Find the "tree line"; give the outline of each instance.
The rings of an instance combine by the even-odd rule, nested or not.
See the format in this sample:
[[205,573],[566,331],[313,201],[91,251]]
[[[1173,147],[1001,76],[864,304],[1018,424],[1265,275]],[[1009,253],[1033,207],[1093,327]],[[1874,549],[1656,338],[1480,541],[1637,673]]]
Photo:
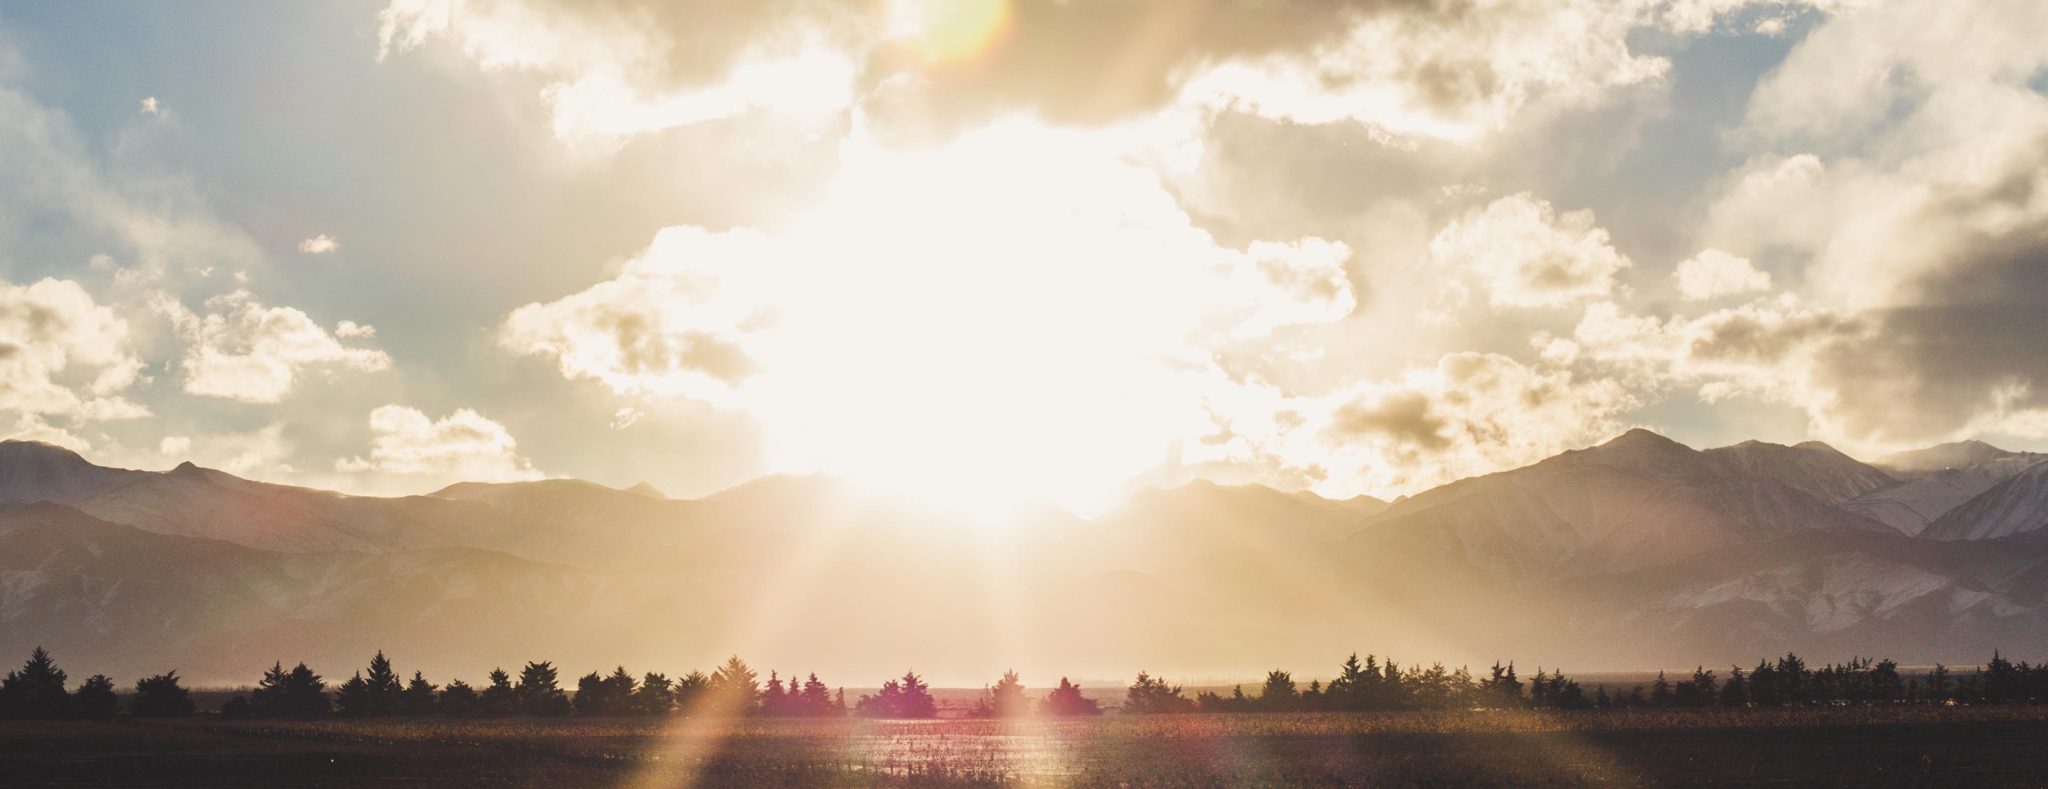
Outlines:
[[[1512,663],[1493,665],[1483,676],[1439,664],[1407,667],[1372,655],[1347,657],[1330,681],[1313,680],[1302,688],[1286,670],[1271,670],[1252,696],[1240,685],[1226,695],[1208,690],[1189,695],[1181,686],[1140,671],[1117,709],[1126,714],[1432,710],[1533,708],[1570,709],[1633,707],[1766,707],[1856,704],[2048,704],[2048,664],[2014,663],[1995,652],[1989,663],[1962,674],[1939,664],[1923,676],[1904,676],[1892,660],[1857,659],[1813,669],[1795,654],[1761,661],[1750,670],[1732,666],[1724,677],[1702,667],[1675,681],[1660,671],[1653,682],[1618,690],[1602,684],[1591,693],[1560,671],[1538,671],[1525,681]],[[421,717],[714,716],[932,718],[939,712],[927,682],[913,671],[887,681],[875,694],[863,694],[849,707],[844,689],[829,688],[814,672],[801,679],[771,671],[766,682],[736,655],[708,674],[694,671],[675,679],[654,671],[637,676],[620,666],[608,674],[593,672],[578,679],[573,694],[562,686],[558,669],[549,661],[527,662],[515,676],[499,667],[477,686],[458,679],[438,686],[416,671],[405,680],[381,651],[348,679],[332,686],[302,662],[288,669],[276,661],[247,693],[234,695],[219,711],[227,718]],[[107,720],[124,711],[112,679],[96,674],[68,690],[68,674],[39,646],[22,667],[0,678],[0,718]],[[980,717],[1101,715],[1102,707],[1067,677],[1036,700],[1013,670],[986,687],[969,714]],[[175,670],[137,680],[125,706],[128,715],[145,718],[190,716],[196,707]]]

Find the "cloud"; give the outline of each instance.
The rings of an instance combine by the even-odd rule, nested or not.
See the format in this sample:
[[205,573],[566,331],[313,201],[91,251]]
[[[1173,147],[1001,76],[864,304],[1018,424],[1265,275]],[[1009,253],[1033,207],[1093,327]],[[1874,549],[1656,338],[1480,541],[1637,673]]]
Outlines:
[[1682,298],[1689,301],[1707,300],[1723,296],[1766,290],[1771,287],[1771,279],[1768,273],[1758,270],[1748,258],[1733,255],[1714,249],[1708,249],[1680,263],[1674,273]]
[[1115,485],[1157,465],[1173,443],[1208,430],[1202,392],[1232,386],[1226,351],[1299,327],[1343,319],[1356,305],[1346,271],[1349,247],[1315,237],[1226,247],[1195,226],[1153,174],[1100,137],[1021,121],[964,134],[940,148],[907,150],[868,140],[848,143],[833,191],[804,221],[770,231],[669,227],[613,278],[556,300],[523,306],[509,315],[499,337],[506,349],[551,360],[565,377],[594,380],[625,397],[681,397],[738,410],[768,426],[771,461],[781,470],[816,469],[984,486],[962,475],[999,475],[1042,490]]
[[112,308],[98,303],[82,286],[72,280],[44,279],[28,285],[0,284],[0,410],[32,418],[37,426],[45,416],[87,422],[147,416],[148,410],[123,396],[140,379],[143,363],[132,348],[128,325]]
[[1241,3],[1224,0],[1121,0],[1117,2],[1011,0],[964,8],[931,0],[771,2],[750,3],[522,0],[393,0],[379,15],[379,59],[443,38],[484,69],[543,74],[558,136],[571,140],[621,136],[766,110],[818,117],[856,108],[891,124],[949,131],[1021,111],[1058,123],[1109,124],[1171,106],[1252,112],[1297,123],[1360,122],[1402,134],[1466,140],[1496,130],[1532,104],[1583,105],[1617,88],[1662,80],[1669,61],[1630,51],[1630,33],[1644,28],[1691,36],[1752,5],[1784,7],[1778,0],[1708,2],[1508,0],[1489,4],[1442,4],[1392,0],[1303,3]]
[[347,346],[301,311],[291,307],[265,307],[246,291],[237,291],[207,300],[205,315],[198,315],[169,297],[159,296],[155,307],[172,321],[188,344],[181,365],[185,375],[184,391],[191,394],[255,403],[277,403],[294,389],[306,367],[335,367],[364,372],[386,369],[391,358],[381,350]]
[[460,409],[436,421],[417,409],[394,404],[379,407],[370,413],[371,447],[367,457],[350,457],[337,462],[336,470],[351,473],[369,472],[450,481],[506,482],[539,479],[543,476],[517,452],[517,443],[504,426],[469,409]]
[[1554,307],[1584,298],[1606,295],[1613,290],[1615,274],[1631,263],[1612,247],[1607,231],[1595,225],[1591,211],[1573,211],[1557,216],[1549,203],[1522,192],[1498,199],[1483,208],[1472,211],[1442,229],[1430,243],[1430,254],[1437,265],[1454,272],[1468,272],[1479,280],[1493,306]]
[[304,254],[315,255],[327,254],[339,250],[339,244],[332,236],[325,234],[320,234],[313,237],[302,240],[298,246],[299,251]]
[[160,440],[158,448],[160,454],[171,457],[182,457],[190,452],[192,445],[191,437],[184,436],[165,436]]
[[1200,474],[1225,477],[1242,476],[1303,486],[1328,496],[1349,496],[1365,490],[1387,495],[1411,493],[1460,478],[1526,464],[1614,433],[1624,425],[1623,415],[1643,404],[1627,386],[1617,380],[1578,377],[1564,367],[1525,363],[1501,354],[1457,352],[1389,378],[1356,382],[1322,397],[1291,397],[1269,391],[1270,399],[1222,415],[1220,432],[1186,456],[1188,466]]
[[168,115],[168,109],[162,106],[156,96],[150,96],[142,99],[139,104],[141,114],[159,117],[164,117]]

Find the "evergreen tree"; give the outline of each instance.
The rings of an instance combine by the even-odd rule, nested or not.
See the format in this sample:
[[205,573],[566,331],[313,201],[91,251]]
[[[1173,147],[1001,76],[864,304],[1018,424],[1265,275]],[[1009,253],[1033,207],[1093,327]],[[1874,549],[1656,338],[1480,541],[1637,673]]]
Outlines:
[[508,673],[501,668],[494,668],[489,675],[489,684],[478,695],[477,714],[488,716],[503,716],[512,714],[518,711],[518,698]]
[[134,694],[130,701],[130,713],[136,717],[151,718],[183,717],[192,715],[195,708],[188,691],[181,685],[175,671],[138,680]]
[[1324,693],[1325,708],[1336,710],[1355,710],[1362,709],[1362,700],[1367,680],[1366,672],[1359,659],[1357,653],[1353,651],[1340,667],[1339,673],[1329,684]]
[[569,714],[572,708],[565,692],[559,687],[558,670],[548,661],[539,661],[526,664],[514,689],[517,709],[522,714],[539,717],[557,717]]
[[274,663],[273,669],[267,670],[248,700],[250,715],[258,717],[285,718],[308,718],[324,716],[330,712],[331,706],[323,680],[302,662],[290,670],[285,670],[280,663]]
[[452,680],[441,690],[435,705],[440,714],[450,717],[468,717],[478,714],[481,704],[480,696],[474,688],[462,680]]
[[84,681],[72,697],[72,710],[75,715],[86,720],[101,721],[110,720],[118,714],[119,707],[114,684],[111,679],[102,674],[96,674]]
[[633,694],[630,704],[631,710],[636,714],[648,716],[664,716],[670,713],[674,704],[673,682],[663,674],[648,671],[644,676],[639,687]]
[[901,719],[922,719],[936,717],[936,702],[930,694],[928,685],[913,672],[907,672],[902,678],[888,681],[875,696],[864,696],[856,705],[856,712],[866,717]]
[[1660,671],[1652,686],[1649,700],[1650,706],[1661,707],[1670,706],[1673,700],[1674,693],[1671,685],[1666,678],[1665,672]]
[[1949,670],[1945,665],[1937,663],[1928,676],[1926,686],[1926,691],[1928,698],[1936,703],[1945,703],[1951,699],[1952,683]]
[[1062,677],[1057,687],[1050,691],[1040,706],[1041,712],[1051,716],[1086,716],[1099,715],[1101,711],[1096,701],[1084,697],[1079,686],[1072,683],[1069,679]]
[[763,691],[761,699],[761,712],[766,715],[779,716],[789,714],[787,694],[777,672],[771,669],[771,677]]
[[399,714],[410,716],[428,716],[435,713],[438,688],[424,679],[423,673],[416,671],[401,693],[397,707]]
[[806,716],[824,717],[844,713],[843,703],[839,704],[836,710],[830,689],[820,681],[816,674],[811,673],[803,686],[803,702]]
[[372,715],[389,715],[397,711],[403,690],[403,686],[391,663],[380,650],[373,657],[364,678],[367,686],[367,706],[363,714]]
[[9,672],[0,682],[0,717],[38,719],[54,719],[68,717],[71,712],[69,695],[65,687],[68,677],[46,650],[37,646],[21,670]]
[[1121,708],[1125,713],[1158,714],[1185,712],[1193,709],[1193,702],[1186,698],[1181,687],[1172,685],[1141,671],[1134,682],[1127,690],[1126,699]]
[[1777,677],[1776,668],[1767,660],[1762,660],[1752,671],[1749,678],[1748,687],[1751,702],[1760,707],[1771,707],[1780,706],[1785,703]]
[[1257,706],[1261,711],[1274,712],[1291,711],[1297,708],[1299,699],[1295,684],[1288,672],[1277,669],[1270,671],[1262,687]]
[[1730,707],[1744,707],[1749,703],[1748,680],[1740,666],[1731,666],[1730,674],[1726,683],[1722,686],[1718,701],[1721,706]]
[[1026,695],[1018,674],[1014,670],[1008,671],[993,685],[987,688],[973,712],[976,717],[987,717],[1004,718],[1021,717],[1030,713],[1030,702]]
[[377,704],[373,699],[369,684],[359,670],[338,687],[334,702],[335,709],[341,715],[351,717],[364,717],[376,714]]
[[715,713],[741,715],[756,712],[761,694],[757,675],[736,654],[710,676],[706,689]]

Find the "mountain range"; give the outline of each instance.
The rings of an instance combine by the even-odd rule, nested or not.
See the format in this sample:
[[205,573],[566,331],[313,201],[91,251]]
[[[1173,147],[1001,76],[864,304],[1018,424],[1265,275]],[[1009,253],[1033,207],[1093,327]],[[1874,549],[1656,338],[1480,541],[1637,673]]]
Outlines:
[[622,490],[576,480],[457,484],[428,495],[380,498],[257,482],[187,463],[163,472],[105,468],[50,444],[0,441],[0,656],[47,645],[81,670],[131,676],[173,668],[201,682],[243,682],[276,659],[339,674],[379,649],[432,676],[476,679],[491,667],[549,658],[577,673],[619,664],[678,673],[740,653],[764,668],[816,671],[852,685],[912,668],[943,681],[971,684],[1009,667],[1037,676],[1121,677],[1142,669],[1188,678],[1239,677],[1279,665],[1312,676],[1351,650],[1480,666],[1501,658],[1583,671],[1743,663],[1791,650],[1821,661],[1875,653],[1908,662],[1978,662],[1994,649],[2039,656],[2048,646],[2048,457],[1967,441],[1862,462],[1816,441],[1787,446],[1752,441],[1703,451],[1636,429],[1599,445],[1388,502],[1200,482],[1140,492],[1118,509],[1090,519],[1042,506],[993,529],[823,477],[767,477],[702,499],[674,500],[643,484]]

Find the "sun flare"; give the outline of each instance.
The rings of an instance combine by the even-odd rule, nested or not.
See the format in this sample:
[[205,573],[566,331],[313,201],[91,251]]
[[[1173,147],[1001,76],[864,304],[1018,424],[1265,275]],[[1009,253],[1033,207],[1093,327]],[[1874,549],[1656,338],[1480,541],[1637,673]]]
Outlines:
[[952,61],[971,57],[983,51],[997,39],[1011,22],[1012,12],[1010,0],[896,0],[890,8],[890,29],[898,39],[910,42],[922,57],[931,62]]

